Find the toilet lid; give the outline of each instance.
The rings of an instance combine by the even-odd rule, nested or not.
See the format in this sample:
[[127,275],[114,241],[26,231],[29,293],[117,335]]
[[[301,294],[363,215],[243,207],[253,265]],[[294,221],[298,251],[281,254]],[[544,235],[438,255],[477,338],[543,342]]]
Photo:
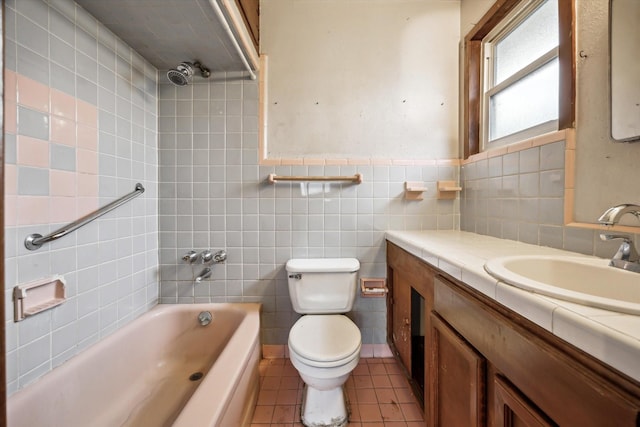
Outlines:
[[347,358],[359,349],[361,341],[361,335],[359,329],[350,319],[343,315],[305,315],[296,322],[289,333],[289,346],[299,355],[310,360],[322,362],[331,362]]

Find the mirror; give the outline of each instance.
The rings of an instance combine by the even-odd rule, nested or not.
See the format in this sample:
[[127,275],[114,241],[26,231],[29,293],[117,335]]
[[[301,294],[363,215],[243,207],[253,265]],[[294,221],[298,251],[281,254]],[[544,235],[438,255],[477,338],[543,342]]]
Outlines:
[[611,95],[611,137],[618,141],[630,141],[640,139],[640,52],[638,48],[640,44],[640,0],[611,0],[610,7],[610,73]]

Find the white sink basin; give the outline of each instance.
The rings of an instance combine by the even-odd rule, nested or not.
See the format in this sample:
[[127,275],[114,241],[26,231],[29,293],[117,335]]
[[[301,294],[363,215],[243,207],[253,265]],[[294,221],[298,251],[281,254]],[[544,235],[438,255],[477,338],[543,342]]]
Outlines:
[[595,258],[538,256],[511,256],[491,259],[484,264],[485,270],[491,275],[501,281],[525,290],[589,306],[620,312],[640,315],[640,274],[608,266],[609,260]]

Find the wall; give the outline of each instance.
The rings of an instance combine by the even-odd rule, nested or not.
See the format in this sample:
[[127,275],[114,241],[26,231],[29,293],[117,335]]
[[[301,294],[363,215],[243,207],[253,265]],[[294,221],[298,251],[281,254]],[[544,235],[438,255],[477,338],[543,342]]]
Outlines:
[[[615,241],[603,242],[599,239],[600,230],[564,226],[564,211],[565,201],[566,187],[576,191],[576,219],[592,223],[606,208],[633,198],[635,194],[633,176],[638,169],[634,164],[640,145],[618,144],[608,141],[608,96],[607,66],[608,48],[606,0],[599,0],[586,7],[577,1],[578,52],[584,48],[588,58],[577,57],[577,123],[574,143],[572,138],[569,144],[563,141],[526,149],[528,141],[508,152],[501,150],[464,164],[461,169],[463,191],[461,203],[461,229],[494,236],[609,258],[615,253],[620,243]],[[493,3],[488,0],[481,2],[464,0],[461,5],[461,27],[468,32]],[[629,176],[618,186],[613,180],[617,175]],[[570,169],[565,170],[566,151],[568,152]]]
[[380,0],[368,2],[337,0],[296,1],[292,0],[269,0],[261,2],[261,53],[267,55],[265,108],[266,114],[266,150],[268,158],[299,158],[450,159],[458,157],[457,128],[458,124],[457,63],[456,47],[459,40],[459,0]]
[[[597,218],[609,207],[622,203],[640,203],[637,194],[637,183],[640,179],[640,143],[618,143],[610,138],[610,99],[608,70],[609,64],[609,39],[608,14],[609,0],[574,0],[576,10],[576,102],[576,155],[575,172],[574,221],[586,223],[595,223]],[[472,28],[471,23],[476,23],[492,4],[493,0],[463,0],[461,4],[461,20],[462,36]],[[623,224],[638,226],[638,221],[632,217],[624,219]]]
[[[8,392],[14,392],[117,329],[156,304],[158,299],[157,258],[157,119],[156,70],[72,1],[7,0],[6,5],[5,84],[5,253],[5,283]],[[17,323],[13,322],[12,289],[14,285],[57,274],[63,275],[67,283],[67,300],[63,305]],[[143,195],[77,231],[34,252],[24,249],[24,237],[35,232],[46,234],[133,190],[136,182],[142,182],[146,189]]]
[[[458,229],[458,205],[456,201],[437,201],[434,183],[439,179],[457,179],[458,167],[432,161],[423,165],[397,166],[344,165],[296,166],[258,166],[258,88],[256,82],[236,79],[236,74],[213,75],[212,81],[179,88],[161,83],[159,92],[160,226],[161,303],[226,302],[263,302],[262,334],[263,344],[286,344],[289,329],[298,316],[291,308],[284,265],[292,257],[356,257],[362,262],[361,277],[386,277],[384,238],[384,230]],[[386,334],[386,310],[384,299],[359,298],[352,316],[361,329],[364,344],[384,343]],[[200,251],[207,248],[228,250],[227,263],[213,266],[213,278],[196,285],[192,280],[202,267],[193,268],[180,262],[182,255],[192,249]],[[350,175],[360,171],[364,176],[364,183],[358,186],[309,184],[269,184],[264,181],[271,172],[283,175]],[[423,180],[430,187],[423,201],[407,201],[403,198],[405,180]]]
[[[622,203],[640,203],[637,184],[640,180],[640,143],[617,143],[610,138],[610,88],[608,75],[609,59],[609,39],[608,14],[609,0],[576,0],[577,20],[577,51],[583,54],[577,56],[577,92],[576,131],[577,141],[575,215],[576,221],[593,223],[607,208]],[[625,220],[628,225],[640,226],[639,221],[631,216]]]

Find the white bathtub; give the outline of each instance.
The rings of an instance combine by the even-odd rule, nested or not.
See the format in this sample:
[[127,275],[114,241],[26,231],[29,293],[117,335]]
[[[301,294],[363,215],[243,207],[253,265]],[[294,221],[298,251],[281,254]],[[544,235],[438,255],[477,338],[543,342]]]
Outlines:
[[[186,304],[182,305],[159,305],[97,344],[89,348],[27,387],[15,393],[8,400],[8,427],[32,427],[37,426],[60,427],[109,427],[124,426],[141,427],[172,426],[176,427],[249,426],[257,397],[259,381],[258,367],[260,354],[259,331],[259,304]],[[214,318],[208,326],[201,326],[198,320],[198,313],[208,310]],[[188,377],[197,372],[205,374],[200,380],[192,381]]]

